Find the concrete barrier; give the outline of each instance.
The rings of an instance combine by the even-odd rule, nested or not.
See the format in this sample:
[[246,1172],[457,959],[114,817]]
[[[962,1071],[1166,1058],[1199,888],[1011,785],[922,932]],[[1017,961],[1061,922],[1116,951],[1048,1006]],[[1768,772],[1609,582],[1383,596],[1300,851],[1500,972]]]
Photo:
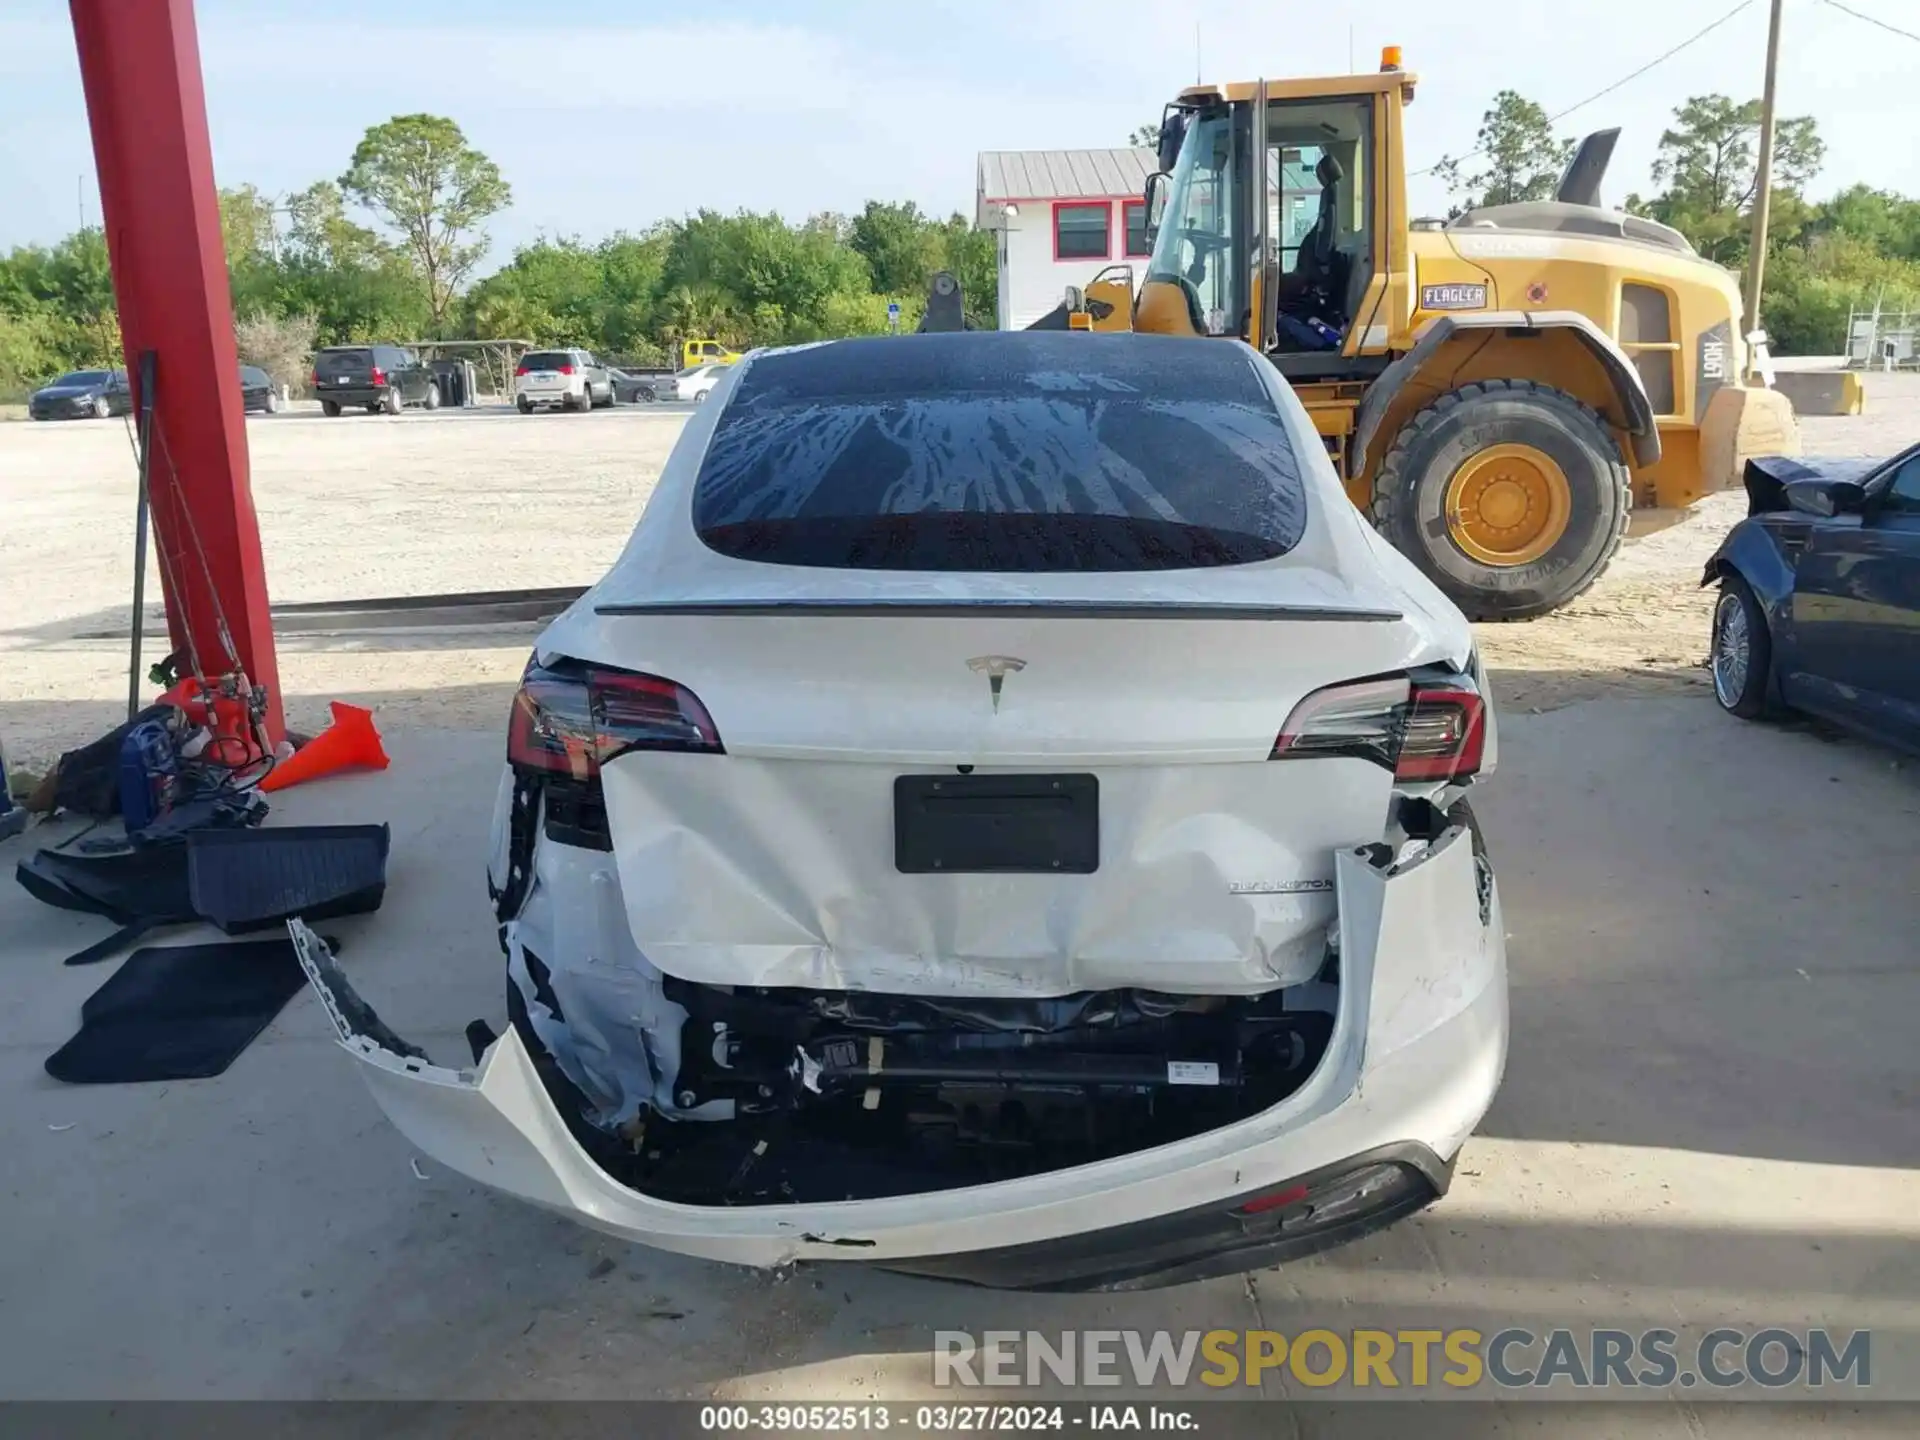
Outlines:
[[1796,415],[1859,415],[1864,411],[1864,386],[1859,374],[1847,371],[1776,371],[1774,388],[1786,395]]

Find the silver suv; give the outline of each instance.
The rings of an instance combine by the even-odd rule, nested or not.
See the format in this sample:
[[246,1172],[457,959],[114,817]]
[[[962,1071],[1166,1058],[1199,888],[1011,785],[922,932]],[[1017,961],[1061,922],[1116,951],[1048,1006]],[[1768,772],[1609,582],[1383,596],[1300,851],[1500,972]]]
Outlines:
[[614,383],[610,372],[588,351],[577,349],[528,351],[521,359],[515,375],[515,404],[522,414],[544,406],[583,411],[615,403]]

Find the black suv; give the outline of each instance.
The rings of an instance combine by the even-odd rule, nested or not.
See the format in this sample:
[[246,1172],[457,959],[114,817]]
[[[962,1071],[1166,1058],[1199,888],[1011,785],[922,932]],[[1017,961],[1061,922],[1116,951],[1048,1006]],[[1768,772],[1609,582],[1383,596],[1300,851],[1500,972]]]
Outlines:
[[442,398],[433,374],[412,352],[394,345],[325,347],[314,354],[313,390],[327,416],[338,416],[343,408],[364,406],[369,413],[399,414],[405,405],[414,405],[436,410]]

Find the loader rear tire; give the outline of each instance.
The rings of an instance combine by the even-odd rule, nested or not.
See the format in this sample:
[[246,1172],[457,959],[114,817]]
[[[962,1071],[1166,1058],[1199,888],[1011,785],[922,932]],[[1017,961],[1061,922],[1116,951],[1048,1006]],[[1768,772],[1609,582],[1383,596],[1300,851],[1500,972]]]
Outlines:
[[1496,380],[1467,384],[1438,398],[1401,427],[1375,478],[1370,515],[1378,531],[1411,560],[1474,621],[1519,620],[1550,613],[1588,589],[1602,575],[1624,536],[1631,509],[1630,475],[1613,434],[1600,414],[1569,393],[1529,381]]

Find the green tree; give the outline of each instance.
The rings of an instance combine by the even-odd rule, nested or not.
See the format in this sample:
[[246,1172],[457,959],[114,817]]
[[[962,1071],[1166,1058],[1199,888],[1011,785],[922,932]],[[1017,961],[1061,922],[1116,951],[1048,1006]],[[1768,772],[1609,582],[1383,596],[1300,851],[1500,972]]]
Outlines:
[[1840,232],[1812,235],[1802,242],[1778,246],[1770,253],[1764,321],[1774,350],[1781,354],[1839,354],[1846,348],[1848,313],[1880,304],[1893,311],[1920,308],[1920,262],[1890,255],[1869,241]]
[[454,295],[485,253],[486,243],[480,232],[484,221],[511,203],[511,189],[492,160],[468,144],[457,123],[443,117],[416,114],[396,117],[366,131],[339,183],[341,190],[397,231],[424,281],[432,324],[441,326]]
[[289,216],[288,248],[303,257],[330,267],[376,265],[392,254],[399,253],[372,230],[348,219],[340,187],[331,181],[320,181],[290,197],[286,206]]
[[236,313],[259,311],[283,315],[312,314],[317,320],[319,344],[417,337],[431,324],[426,288],[405,251],[347,217],[342,191],[331,181],[320,181],[287,198],[288,225],[278,261],[269,269],[243,265],[234,271]]
[[15,401],[68,366],[57,314],[50,307],[36,306],[22,311],[0,310],[0,401]]
[[517,249],[509,265],[474,286],[466,301],[477,333],[485,337],[523,338],[544,345],[598,345],[604,271],[597,252],[575,240],[543,241]]
[[1878,251],[1903,259],[1920,260],[1920,202],[1891,192],[1857,184],[1842,191],[1814,210],[1808,230],[1823,234],[1844,234],[1866,242]]
[[[1651,178],[1664,188],[1649,200],[1630,199],[1629,206],[1680,230],[1704,256],[1733,267],[1743,263],[1748,248],[1751,210],[1757,187],[1757,142],[1761,108],[1758,99],[1738,104],[1721,94],[1692,97],[1674,111],[1675,124],[1662,132]],[[1803,218],[1801,194],[1820,169],[1826,149],[1812,117],[1780,118],[1776,124],[1770,235],[1796,230]]]
[[[816,339],[824,332],[830,296],[872,294],[871,274],[863,257],[840,239],[838,222],[824,216],[794,227],[775,214],[700,212],[676,227],[668,244],[662,277],[668,308],[665,327],[681,338],[710,333],[725,341],[730,333],[759,344]],[[713,321],[713,329],[698,328],[702,318]]]
[[671,233],[666,227],[657,227],[641,235],[618,233],[601,242],[597,250],[603,274],[604,299],[599,328],[599,344],[611,353],[641,356],[656,342],[653,334]]
[[[1474,156],[1442,160],[1433,168],[1452,194],[1460,197],[1455,213],[1482,207],[1551,198],[1576,146],[1574,141],[1557,138],[1542,106],[1510,89],[1502,89],[1482,116]],[[1479,168],[1469,175],[1461,174],[1468,159],[1479,159]]]
[[8,365],[36,383],[60,369],[120,365],[124,359],[104,233],[96,227],[76,231],[51,247],[18,247],[0,262],[0,315],[11,317],[6,342]]
[[704,282],[676,284],[662,295],[658,312],[660,322],[656,331],[657,337],[671,349],[677,351],[682,342],[690,338],[709,337],[735,347],[751,343],[749,322],[731,304],[728,296],[715,286]]
[[274,202],[251,183],[232,189],[221,189],[218,193],[222,237],[229,267],[233,268],[250,259],[270,260],[278,254],[278,239]]
[[1157,149],[1160,131],[1159,122],[1138,126],[1128,137],[1127,145],[1131,148]]
[[874,291],[883,296],[924,298],[933,272],[945,267],[945,239],[939,227],[922,214],[913,202],[893,203],[870,201],[850,225],[849,245],[867,262]]

